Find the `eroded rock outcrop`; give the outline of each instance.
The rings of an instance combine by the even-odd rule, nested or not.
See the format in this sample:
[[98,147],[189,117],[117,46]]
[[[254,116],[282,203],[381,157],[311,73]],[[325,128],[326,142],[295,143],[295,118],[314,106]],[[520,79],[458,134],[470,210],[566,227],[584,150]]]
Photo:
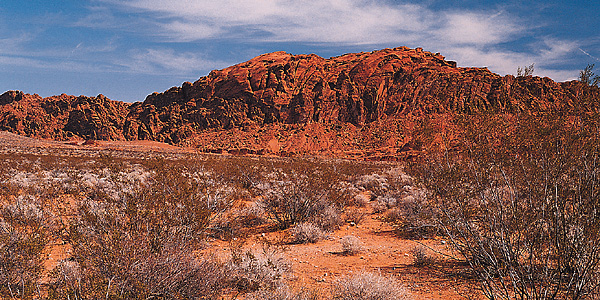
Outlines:
[[109,100],[101,96],[92,98],[61,95],[44,99],[18,92],[8,92],[0,96],[1,129],[31,136],[64,139],[71,135],[89,139],[108,139],[151,140],[182,145],[192,145],[204,151],[287,155],[310,154],[368,157],[393,157],[416,151],[412,135],[414,126],[424,116],[438,115],[442,124],[448,115],[492,113],[595,113],[599,111],[600,92],[575,81],[558,83],[548,78],[501,76],[483,68],[462,68],[440,55],[417,49],[402,47],[364,53],[353,53],[327,59],[314,55],[293,55],[283,52],[268,53],[222,70],[216,70],[194,82],[150,95],[144,101],[129,105]]
[[32,95],[26,94],[19,91],[8,91],[0,96],[0,130],[8,131],[30,137],[61,140],[78,139],[124,140],[123,130],[124,120],[128,112],[129,104],[111,100],[101,95],[93,97],[61,95],[43,98],[36,94]]
[[[173,143],[196,140],[192,143],[213,151],[225,148],[255,151],[274,149],[265,145],[276,141],[284,152],[328,151],[337,144],[337,150],[350,151],[352,147],[395,147],[392,153],[399,149],[406,148],[407,120],[430,114],[547,112],[580,110],[598,111],[598,94],[584,95],[588,89],[578,82],[557,83],[548,78],[501,76],[483,68],[457,68],[455,62],[445,60],[443,56],[418,49],[402,47],[365,53],[348,54],[327,59],[314,55],[293,55],[283,52],[270,53],[222,70],[215,71],[193,83],[188,82],[164,92],[149,95],[144,102],[133,105],[125,123],[125,136],[129,139],[149,139]],[[235,129],[240,132],[233,137],[228,137],[219,131]],[[341,128],[350,128],[342,135],[328,134]],[[302,132],[300,139],[292,132]],[[305,142],[303,137],[309,137],[310,142]]]

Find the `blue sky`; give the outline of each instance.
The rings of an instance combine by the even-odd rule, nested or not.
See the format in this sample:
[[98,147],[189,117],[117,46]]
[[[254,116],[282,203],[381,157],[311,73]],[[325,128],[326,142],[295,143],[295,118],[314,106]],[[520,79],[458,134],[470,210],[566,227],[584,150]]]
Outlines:
[[488,67],[491,71],[502,74],[515,74],[517,67],[535,64],[535,75],[549,77],[557,81],[576,79],[579,71],[589,64],[595,63],[600,74],[600,1],[517,1],[431,0],[427,1],[357,0],[230,0],[212,1],[190,0],[0,0],[0,93],[15,89],[47,96],[61,93],[94,96],[101,93],[112,99],[131,102],[144,100],[145,96],[155,91],[160,92],[186,81],[194,81],[214,69],[220,69],[249,59],[260,54],[281,50],[294,54],[315,53],[326,58],[352,52],[369,51],[396,46],[421,47],[430,52],[439,52],[460,66]]

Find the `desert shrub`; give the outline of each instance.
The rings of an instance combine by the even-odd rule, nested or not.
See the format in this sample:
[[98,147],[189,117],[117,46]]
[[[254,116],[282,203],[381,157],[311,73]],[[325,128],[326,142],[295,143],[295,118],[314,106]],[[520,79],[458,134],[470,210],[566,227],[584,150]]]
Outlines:
[[284,229],[290,227],[291,225],[312,220],[329,205],[327,197],[327,190],[314,185],[314,181],[306,176],[300,176],[290,180],[274,182],[273,181],[268,189],[264,191],[264,196],[259,202],[266,212],[268,216],[278,224],[280,228]]
[[363,175],[357,178],[354,183],[360,190],[367,190],[376,195],[383,195],[389,189],[389,185],[386,176],[376,173],[372,173],[374,174]]
[[230,201],[224,193],[210,182],[199,182],[188,176],[183,166],[158,161],[156,166],[151,169],[152,175],[147,184],[139,186],[131,192],[115,197],[101,193],[90,193],[79,205],[77,215],[72,219],[68,238],[73,246],[73,258],[83,274],[78,284],[78,290],[73,290],[72,281],[65,280],[60,272],[54,274],[54,283],[51,287],[51,295],[58,299],[72,294],[87,298],[139,299],[148,297],[179,298],[215,297],[221,292],[222,266],[215,260],[194,258],[193,251],[201,248],[206,229],[214,215],[225,211]]
[[457,157],[447,154],[433,162],[412,166],[428,190],[428,196],[435,206],[439,223],[451,246],[462,255],[479,281],[484,295],[491,299],[594,299],[600,293],[598,280],[600,273],[600,216],[597,212],[599,200],[600,172],[597,127],[558,116],[540,117],[526,116],[518,119],[507,128],[490,124],[494,135],[484,137],[480,131],[470,132],[467,141],[473,146],[470,151]]
[[[223,289],[226,278],[223,272],[223,265],[217,260],[211,257],[205,258],[197,258],[189,253],[179,251],[157,255],[143,255],[132,258],[132,264],[128,263],[120,271],[125,272],[118,275],[113,273],[110,278],[96,277],[106,274],[101,272],[94,272],[88,268],[79,266],[75,261],[63,261],[52,273],[53,279],[49,287],[49,299],[96,299],[102,297],[107,297],[115,299],[146,299],[150,298],[185,299],[195,298],[210,299],[216,299]],[[112,268],[108,267],[104,270],[110,272]]]
[[275,222],[283,230],[295,224],[306,222],[311,222],[327,230],[333,230],[341,224],[337,217],[341,210],[352,201],[349,190],[349,184],[345,184],[350,177],[348,173],[354,170],[345,164],[338,164],[326,161],[316,161],[296,159],[292,159],[274,168],[270,168],[268,173],[263,174],[261,180],[254,185],[255,194],[260,196],[259,202],[271,220]]
[[325,232],[319,227],[312,223],[305,222],[307,223],[301,223],[294,226],[291,230],[291,234],[293,239],[293,243],[301,244],[308,243],[314,243],[319,241],[326,237]]
[[524,77],[533,75],[533,74],[535,67],[534,63],[531,64],[531,65],[523,67],[519,66],[517,69],[517,73],[516,76],[519,77]]
[[362,192],[358,193],[355,193],[353,198],[351,199],[353,200],[352,203],[354,206],[360,207],[364,207],[368,205],[372,199],[372,195],[371,195],[367,193]]
[[347,235],[347,236],[342,237],[340,241],[342,249],[342,253],[346,255],[354,255],[359,253],[363,251],[363,246],[361,241],[355,236],[351,235]]
[[254,226],[263,224],[267,222],[266,213],[263,207],[256,202],[252,202],[251,204],[240,209],[236,213],[236,218],[241,225],[246,226]]
[[312,223],[318,226],[325,231],[332,231],[337,229],[344,224],[344,220],[342,216],[342,211],[337,205],[329,204],[324,207],[313,219]]
[[345,222],[349,223],[352,225],[357,225],[361,223],[365,218],[368,214],[367,212],[359,208],[354,207],[350,207],[345,210],[344,214],[344,218]]
[[247,294],[245,299],[248,300],[314,300],[319,299],[317,295],[308,291],[303,290],[296,292],[291,289],[286,285],[280,284],[273,290],[267,290],[263,289]]
[[580,71],[580,74],[578,80],[583,83],[590,86],[600,87],[600,76],[595,74],[594,73],[593,69],[595,65],[594,64],[590,64],[583,68],[585,69]]
[[262,290],[273,290],[280,284],[282,279],[290,272],[291,265],[276,249],[264,248],[262,252],[256,253],[249,251],[232,251],[232,256],[225,266],[230,286],[240,292],[247,293]]
[[434,265],[437,261],[435,257],[428,254],[426,248],[422,246],[416,246],[410,250],[410,252],[413,258],[413,260],[412,264],[417,267],[430,266]]
[[84,295],[82,293],[82,280],[84,277],[81,267],[75,260],[62,260],[52,272],[51,276],[54,280],[50,285],[50,294],[48,298],[52,299],[55,298],[63,298],[84,299]]
[[[393,199],[397,197],[397,194],[402,193],[404,187],[411,184],[412,178],[406,174],[402,168],[396,167],[392,167],[390,168],[382,169],[370,174],[355,177],[352,182],[358,191],[363,191],[362,193],[356,193],[355,197],[359,198],[364,198],[357,201],[371,201],[380,198],[381,204],[389,206],[394,206]],[[366,195],[370,196],[370,199],[364,199]],[[365,190],[369,192],[368,194],[364,193]]]
[[47,220],[48,216],[43,210],[35,197],[28,195],[21,195],[17,196],[3,196],[0,201],[3,205],[0,210],[0,297],[28,299],[37,293],[37,286],[43,267],[42,252],[48,241],[49,231]]
[[403,197],[396,200],[392,209],[385,212],[384,220],[396,226],[395,233],[403,238],[419,239],[433,237],[438,233],[439,228],[437,220],[436,210],[428,201],[423,190],[413,188],[407,190]]
[[333,286],[333,299],[338,300],[389,300],[412,299],[410,295],[401,285],[398,281],[390,277],[385,277],[380,275],[367,272],[363,272],[353,276],[349,276],[336,281]]
[[373,208],[374,213],[380,213],[384,212],[389,209],[395,207],[398,201],[397,197],[395,197],[391,195],[384,195],[386,196],[381,196],[376,198],[374,202],[371,203],[371,207]]

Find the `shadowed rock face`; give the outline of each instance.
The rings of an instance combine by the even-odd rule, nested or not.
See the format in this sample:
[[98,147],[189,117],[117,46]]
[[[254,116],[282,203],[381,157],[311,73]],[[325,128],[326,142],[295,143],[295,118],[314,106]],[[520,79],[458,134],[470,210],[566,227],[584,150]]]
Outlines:
[[[446,61],[443,56],[418,49],[401,47],[365,53],[348,54],[327,59],[314,55],[295,55],[279,52],[262,55],[243,63],[215,71],[193,83],[186,82],[181,86],[147,96],[145,101],[127,105],[100,97],[92,98],[61,95],[44,99],[16,92],[8,92],[0,97],[0,107],[15,107],[16,103],[32,103],[37,101],[45,104],[30,104],[42,115],[52,115],[57,121],[37,120],[39,126],[31,129],[25,113],[11,119],[2,118],[2,128],[21,134],[63,139],[69,133],[86,138],[109,139],[143,139],[179,144],[191,144],[209,151],[235,150],[243,152],[305,153],[324,152],[329,153],[381,148],[392,149],[391,155],[406,150],[412,122],[424,116],[491,113],[548,112],[560,112],[574,113],[598,111],[599,90],[589,88],[578,82],[557,83],[548,78],[501,76],[483,68],[457,68],[455,62]],[[47,122],[57,123],[53,132],[38,127]]]

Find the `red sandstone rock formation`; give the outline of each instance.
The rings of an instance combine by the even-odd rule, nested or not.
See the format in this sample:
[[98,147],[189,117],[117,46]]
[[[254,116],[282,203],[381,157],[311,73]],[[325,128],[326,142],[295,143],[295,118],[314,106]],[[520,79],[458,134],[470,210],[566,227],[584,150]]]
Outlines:
[[393,155],[406,147],[410,120],[427,114],[502,113],[571,111],[579,110],[598,111],[598,93],[586,95],[587,88],[578,82],[557,83],[548,78],[501,76],[483,68],[457,68],[456,63],[445,60],[443,55],[402,47],[365,53],[348,54],[327,59],[312,55],[295,55],[279,52],[262,55],[251,60],[222,70],[215,71],[193,83],[184,83],[182,87],[175,87],[163,93],[150,94],[144,102],[133,105],[125,125],[125,136],[130,139],[150,139],[174,143],[190,141],[209,151],[220,151],[224,149],[247,152],[260,151],[289,153],[351,151],[364,148],[383,149]]
[[[3,129],[27,135],[65,139],[69,133],[88,139],[139,139],[191,145],[210,152],[255,153],[273,153],[281,155],[314,154],[366,157],[395,157],[416,150],[411,135],[415,123],[424,116],[439,115],[442,123],[446,115],[492,113],[587,113],[599,111],[599,91],[577,82],[557,83],[548,78],[501,76],[483,68],[460,68],[440,55],[417,49],[402,47],[365,53],[348,54],[327,59],[314,55],[295,55],[279,52],[262,55],[243,63],[221,70],[216,70],[194,82],[150,95],[145,100],[129,106],[100,97],[92,98],[63,95],[44,99],[16,92],[8,92],[0,97]],[[27,102],[25,111],[17,107]]]
[[124,140],[123,131],[124,119],[128,112],[128,104],[122,102],[109,100],[102,95],[95,97],[61,95],[45,98],[35,95],[25,94],[19,91],[10,91],[0,95],[0,130],[8,131],[26,136],[32,137],[61,140],[78,139]]

